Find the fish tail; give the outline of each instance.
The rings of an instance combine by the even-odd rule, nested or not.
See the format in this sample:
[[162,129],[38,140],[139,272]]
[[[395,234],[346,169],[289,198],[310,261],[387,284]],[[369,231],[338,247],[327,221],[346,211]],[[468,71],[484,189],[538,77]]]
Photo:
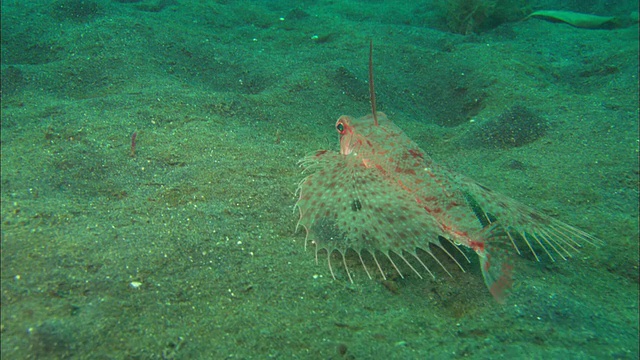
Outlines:
[[503,304],[508,296],[513,285],[513,269],[514,271],[513,257],[508,250],[508,237],[499,231],[495,232],[495,226],[491,226],[483,231],[486,235],[483,248],[475,250],[479,256],[481,269],[485,284],[493,296],[498,302]]

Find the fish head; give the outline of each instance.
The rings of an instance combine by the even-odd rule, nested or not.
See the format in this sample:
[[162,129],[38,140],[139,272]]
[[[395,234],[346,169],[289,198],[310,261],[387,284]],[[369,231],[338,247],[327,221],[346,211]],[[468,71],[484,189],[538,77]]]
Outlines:
[[343,115],[337,120],[336,125],[336,129],[340,136],[340,153],[343,155],[348,155],[361,146],[363,141],[362,136],[358,134],[353,124],[353,119],[349,116]]

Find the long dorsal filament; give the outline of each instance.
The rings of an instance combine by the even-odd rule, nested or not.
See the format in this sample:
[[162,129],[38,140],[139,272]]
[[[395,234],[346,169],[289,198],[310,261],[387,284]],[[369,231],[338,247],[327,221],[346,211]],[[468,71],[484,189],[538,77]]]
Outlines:
[[376,110],[376,103],[374,83],[373,66],[373,43],[371,38],[370,40],[369,66],[369,81],[370,99],[373,117],[375,126],[378,126],[378,120]]

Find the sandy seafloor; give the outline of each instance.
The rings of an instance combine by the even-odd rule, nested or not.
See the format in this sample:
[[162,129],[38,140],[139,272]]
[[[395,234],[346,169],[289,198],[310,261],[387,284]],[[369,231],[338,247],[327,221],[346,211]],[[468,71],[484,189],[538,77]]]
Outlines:
[[[510,359],[638,359],[638,26],[593,31],[536,19],[505,24],[479,34],[457,35],[438,26],[437,8],[429,2],[377,1],[97,1],[15,1],[2,2],[2,359]],[[588,246],[568,261],[538,263],[522,258],[525,268],[505,306],[495,302],[485,288],[476,262],[452,278],[423,279],[411,275],[386,282],[368,280],[360,267],[352,266],[356,283],[350,284],[337,264],[337,280],[332,279],[323,253],[316,266],[313,248],[304,249],[304,230],[296,233],[295,192],[302,175],[297,161],[317,149],[338,149],[335,121],[342,113],[360,117],[370,112],[367,88],[368,40],[373,37],[378,106],[436,161],[606,241],[602,248]],[[485,127],[517,103],[531,110],[550,124],[545,136],[521,146],[487,146],[475,140]],[[557,8],[618,14],[633,10],[633,3],[611,5],[568,1]],[[136,156],[130,157],[130,137],[137,131]],[[533,9],[549,8],[549,2],[533,4]]]

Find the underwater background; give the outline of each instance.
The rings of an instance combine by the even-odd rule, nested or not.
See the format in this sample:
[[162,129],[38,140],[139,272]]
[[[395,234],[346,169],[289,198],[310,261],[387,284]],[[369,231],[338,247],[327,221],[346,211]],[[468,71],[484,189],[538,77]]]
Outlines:
[[[536,359],[638,359],[638,1],[374,0],[263,1],[107,0],[13,1],[2,1],[1,118],[1,277],[1,354],[3,359]],[[607,242],[601,247],[587,246],[567,262],[521,260],[527,267],[504,306],[492,300],[476,263],[451,278],[419,279],[416,275],[370,280],[354,265],[357,281],[350,283],[340,266],[334,281],[322,253],[316,265],[313,246],[304,247],[305,231],[297,231],[296,188],[304,176],[298,160],[320,149],[339,149],[335,121],[341,115],[363,116],[370,113],[368,82],[369,39],[373,39],[378,107],[437,162]],[[561,9],[581,14],[555,13],[530,13]]]

